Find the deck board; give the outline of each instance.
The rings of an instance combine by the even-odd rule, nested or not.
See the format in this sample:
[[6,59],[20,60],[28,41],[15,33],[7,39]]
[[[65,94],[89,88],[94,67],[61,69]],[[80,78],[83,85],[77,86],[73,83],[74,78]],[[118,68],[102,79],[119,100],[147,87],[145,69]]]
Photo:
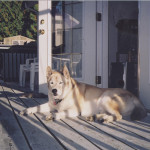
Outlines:
[[31,148],[36,150],[53,149],[62,149],[62,148],[55,139],[51,136],[37,119],[36,117],[32,115],[28,116],[21,116],[17,113],[25,108],[22,103],[18,98],[19,97],[15,97],[13,92],[9,88],[5,87],[3,87],[5,92],[7,92],[8,96],[9,99],[12,106],[14,110],[17,115],[17,117],[25,133]]
[[[114,122],[113,124],[121,128],[125,129],[138,135],[139,136],[140,136],[149,142],[150,142],[150,129],[144,127],[138,124],[136,124],[136,121],[132,122],[134,121],[130,121],[122,120],[118,122]],[[147,119],[149,117],[148,115]],[[144,123],[144,118],[143,121]]]
[[[43,122],[50,131],[62,142],[67,149],[72,149],[70,150],[77,149],[86,150],[88,146],[88,148],[93,150],[99,149],[97,148],[87,140],[77,133],[64,123],[60,120],[61,121],[45,121],[41,118],[43,118],[43,115],[39,114],[36,114]],[[30,100],[30,106],[33,106],[35,102],[32,100]],[[27,102],[25,98],[23,99],[22,99],[25,103]],[[36,104],[37,106],[37,103]]]
[[140,121],[128,121],[124,120],[107,124],[102,124],[95,122],[88,122],[82,117],[64,119],[56,121],[45,121],[43,118],[43,114],[37,114],[26,116],[21,116],[17,113],[27,107],[35,106],[44,103],[48,100],[45,98],[30,98],[22,97],[22,92],[14,87],[8,87],[6,83],[1,82],[0,91],[0,137],[2,137],[0,140],[0,149],[4,150],[8,149],[15,150],[40,150],[55,149],[59,150],[66,149],[90,150],[105,149],[111,150],[115,149],[124,150],[136,149],[145,150],[150,150],[150,117],[149,115],[144,119]]
[[69,118],[71,119],[66,120],[68,119],[63,120],[68,124],[68,125],[75,129],[77,129],[78,132],[95,144],[103,149],[109,149],[113,150],[118,149],[129,149],[127,150],[133,149],[128,146],[111,137],[107,135],[103,132],[92,126],[91,126],[85,122],[79,119],[73,119]]
[[[87,123],[80,120],[81,119],[74,118],[72,119],[66,119],[64,120],[63,118],[63,122],[69,126],[71,126],[72,129],[75,130],[77,129],[78,130],[74,132],[76,132],[88,140],[99,148],[102,149],[113,149],[111,150],[116,149],[132,149],[132,148],[109,136],[95,128],[91,126]],[[45,99],[35,99],[35,101],[36,101],[40,104],[42,104],[46,102]],[[111,146],[110,144],[111,142]]]
[[1,94],[0,99],[0,138],[0,149],[3,150],[11,149],[14,150],[29,150],[28,144],[27,143],[17,122],[12,112],[12,110],[9,104],[7,99],[3,93],[2,87],[0,87]]
[[112,136],[116,139],[117,139],[123,143],[133,148],[134,149],[138,149],[143,150],[150,149],[150,142],[142,138],[136,134],[129,132],[129,131],[114,125],[115,124],[108,123],[110,124],[101,124],[94,122],[89,123],[100,130],[105,132],[111,136]]
[[[61,121],[53,121],[55,122],[50,121],[48,122],[43,120],[43,115],[39,114],[36,114],[36,115],[45,125],[50,131],[51,132],[58,138],[67,149],[81,149],[86,150],[88,146],[89,149],[96,149],[94,150],[99,149],[97,148],[87,140],[75,132],[68,126]],[[38,104],[39,103],[37,103],[31,99],[25,98],[21,98],[24,103],[29,106],[34,106]],[[16,91],[15,91],[16,93],[18,92]],[[45,100],[44,101],[45,103]]]

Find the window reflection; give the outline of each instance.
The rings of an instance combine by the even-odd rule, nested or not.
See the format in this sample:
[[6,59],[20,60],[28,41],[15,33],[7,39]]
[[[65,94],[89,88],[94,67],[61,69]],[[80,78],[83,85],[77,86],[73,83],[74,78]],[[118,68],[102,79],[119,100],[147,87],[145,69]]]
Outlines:
[[52,31],[52,47],[53,45],[52,52],[53,59],[52,65],[53,69],[59,70],[62,69],[63,65],[67,65],[69,69],[72,76],[72,77],[81,78],[82,76],[82,2],[68,1],[53,1],[52,4]]

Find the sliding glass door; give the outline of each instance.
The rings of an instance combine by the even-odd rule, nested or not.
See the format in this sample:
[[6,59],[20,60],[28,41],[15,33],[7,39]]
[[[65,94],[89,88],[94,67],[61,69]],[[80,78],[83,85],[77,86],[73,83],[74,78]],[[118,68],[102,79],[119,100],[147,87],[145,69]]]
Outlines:
[[53,1],[52,4],[52,65],[53,69],[57,70],[61,70],[64,65],[67,65],[72,77],[78,78],[82,78],[82,39],[83,33],[82,31],[83,27],[82,20],[83,4],[82,2],[78,2],[72,1],[73,2],[63,1]]

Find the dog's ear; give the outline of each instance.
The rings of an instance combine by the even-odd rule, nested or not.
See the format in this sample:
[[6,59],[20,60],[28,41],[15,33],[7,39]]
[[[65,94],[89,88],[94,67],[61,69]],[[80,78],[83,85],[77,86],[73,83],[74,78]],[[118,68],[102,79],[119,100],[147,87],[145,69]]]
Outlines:
[[69,79],[70,78],[70,74],[66,65],[65,65],[62,72],[65,78]]
[[46,72],[47,80],[52,73],[52,70],[50,66],[48,66]]

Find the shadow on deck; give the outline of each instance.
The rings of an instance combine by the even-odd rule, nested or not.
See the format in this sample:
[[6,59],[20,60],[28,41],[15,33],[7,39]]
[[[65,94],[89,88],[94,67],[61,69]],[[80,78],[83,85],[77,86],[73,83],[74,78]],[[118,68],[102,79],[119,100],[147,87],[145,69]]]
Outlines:
[[147,150],[150,149],[150,114],[144,120],[140,121],[128,121],[124,120],[117,122],[106,124],[101,124],[94,122],[88,122],[82,118],[65,119],[57,121],[50,121],[46,122],[43,118],[43,114],[36,114],[28,116],[21,116],[18,114],[22,109],[44,103],[49,99],[41,97],[39,98],[34,98],[24,97],[25,93],[30,93],[29,89],[21,89],[17,85],[13,84],[8,84],[1,82],[0,85],[0,138],[1,136],[0,145],[0,150],[6,150],[10,149],[15,150],[42,150],[55,149],[59,150],[66,149],[90,150],[101,149],[113,150],[118,149],[122,149],[126,150],[133,149]]

